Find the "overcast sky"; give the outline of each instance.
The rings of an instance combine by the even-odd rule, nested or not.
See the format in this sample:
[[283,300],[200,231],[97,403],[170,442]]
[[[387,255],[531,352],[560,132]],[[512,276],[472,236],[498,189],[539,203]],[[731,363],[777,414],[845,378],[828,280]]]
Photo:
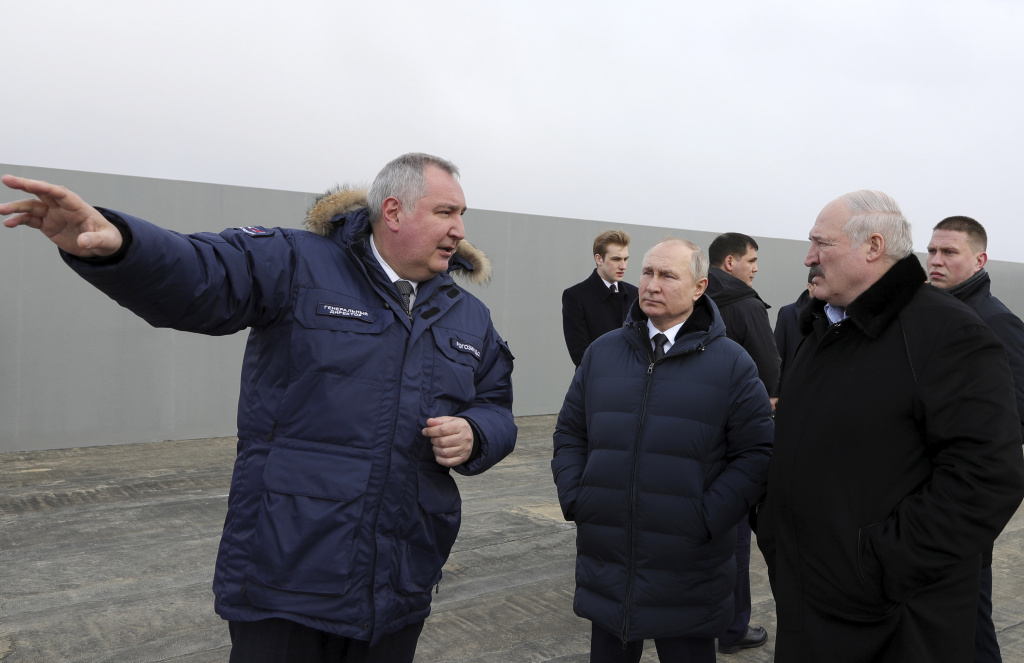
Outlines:
[[285,2],[200,0],[1,0],[3,101],[0,160],[7,163],[314,192],[340,181],[369,181],[386,161],[406,151],[427,151],[458,163],[470,207],[485,209],[803,239],[825,203],[848,190],[876,188],[895,196],[914,226],[917,250],[924,250],[933,224],[952,213],[974,216],[989,229],[991,259],[1024,261],[1020,195],[1024,167],[1024,3],[1007,0],[698,2],[464,1],[385,0]]

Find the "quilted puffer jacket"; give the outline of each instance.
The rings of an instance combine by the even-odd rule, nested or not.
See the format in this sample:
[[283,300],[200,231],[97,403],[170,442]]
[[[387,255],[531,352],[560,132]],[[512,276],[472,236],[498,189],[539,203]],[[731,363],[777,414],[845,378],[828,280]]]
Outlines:
[[713,638],[727,629],[733,615],[736,526],[763,494],[771,449],[773,429],[769,399],[752,360],[740,346],[726,337],[725,327],[712,300],[703,295],[667,354],[655,361],[648,335],[646,317],[635,302],[626,325],[597,339],[588,349],[568,391],[556,424],[552,468],[563,514],[577,524],[577,548],[575,612],[627,641],[668,637]]

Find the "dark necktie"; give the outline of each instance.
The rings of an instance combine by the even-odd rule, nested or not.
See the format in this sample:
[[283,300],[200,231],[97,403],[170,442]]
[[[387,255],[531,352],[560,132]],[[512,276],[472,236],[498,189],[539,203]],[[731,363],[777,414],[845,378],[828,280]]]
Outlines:
[[612,294],[616,294],[617,292],[617,285],[616,283],[612,283],[609,287]]
[[411,283],[405,280],[397,280],[394,284],[401,296],[404,310],[411,318],[410,299],[413,292],[413,287]]
[[652,339],[655,346],[655,360],[662,358],[665,354],[665,344],[669,341],[666,335],[662,333],[658,333]]

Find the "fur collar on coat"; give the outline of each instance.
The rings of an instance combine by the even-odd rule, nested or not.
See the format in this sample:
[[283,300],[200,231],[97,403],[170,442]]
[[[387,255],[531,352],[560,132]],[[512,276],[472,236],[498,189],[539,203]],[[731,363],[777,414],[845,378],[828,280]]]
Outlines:
[[[912,254],[897,262],[878,280],[848,306],[846,312],[848,317],[870,338],[878,338],[926,282],[926,275],[916,255]],[[801,331],[805,336],[811,332],[815,318],[824,316],[825,301],[815,300],[801,313]]]
[[[340,218],[346,214],[366,207],[367,189],[345,185],[332,188],[316,198],[308,210],[304,225],[309,231],[325,237],[330,235]],[[463,240],[459,243],[455,254],[450,262],[449,273],[459,276],[470,283],[476,284],[487,283],[490,279],[492,270],[490,261],[485,254],[467,241]]]

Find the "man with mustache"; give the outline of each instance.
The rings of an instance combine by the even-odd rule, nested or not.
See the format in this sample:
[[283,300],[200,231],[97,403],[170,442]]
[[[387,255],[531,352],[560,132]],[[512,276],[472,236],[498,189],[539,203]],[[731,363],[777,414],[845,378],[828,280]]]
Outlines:
[[[971,307],[986,323],[1004,344],[1013,377],[1018,415],[1024,430],[1024,323],[991,293],[989,273],[984,269],[987,262],[987,234],[983,226],[972,217],[954,216],[942,220],[935,226],[928,246],[926,263],[930,284],[948,292]],[[982,565],[975,644],[975,663],[1000,663],[1001,657],[992,617],[992,546],[985,551]]]
[[214,580],[215,609],[229,624],[232,663],[343,662],[411,663],[436,583],[459,530],[461,500],[451,470],[466,475],[480,474],[512,451],[517,433],[511,411],[512,355],[493,327],[486,306],[453,282],[450,270],[487,277],[487,258],[463,241],[466,203],[454,164],[427,154],[407,154],[387,164],[367,191],[342,188],[320,197],[306,216],[307,231],[256,226],[184,236],[128,215],[90,206],[64,187],[5,175],[2,183],[37,197],[0,206],[7,228],[21,225],[42,230],[78,274],[154,326],[218,335],[251,328],[243,364],[238,413],[238,450]]
[[593,256],[597,267],[587,279],[563,291],[562,301],[563,332],[568,351],[575,367],[580,365],[584,353],[591,343],[603,334],[621,327],[632,304],[637,298],[637,288],[623,280],[628,265],[630,236],[623,230],[609,230],[598,235],[593,241]]
[[826,204],[813,225],[805,265],[814,269],[815,298],[801,315],[802,331],[807,335],[788,371],[776,414],[776,433],[766,498],[757,512],[757,540],[767,563],[777,611],[776,661],[780,663],[844,662],[903,663],[958,663],[973,660],[979,577],[984,549],[995,539],[1024,498],[1024,458],[1011,374],[1000,341],[969,307],[924,282],[926,275],[913,251],[911,228],[895,200],[878,191],[856,191]]
[[661,661],[715,662],[714,638],[732,622],[736,526],[760,497],[770,453],[773,427],[768,395],[747,352],[727,337],[715,304],[706,296],[708,262],[699,247],[683,239],[668,239],[654,246],[644,258],[637,302],[624,326],[592,343],[572,381],[556,425],[552,466],[563,515],[578,526],[575,613],[592,621],[592,663],[639,662],[645,639],[654,639]]

